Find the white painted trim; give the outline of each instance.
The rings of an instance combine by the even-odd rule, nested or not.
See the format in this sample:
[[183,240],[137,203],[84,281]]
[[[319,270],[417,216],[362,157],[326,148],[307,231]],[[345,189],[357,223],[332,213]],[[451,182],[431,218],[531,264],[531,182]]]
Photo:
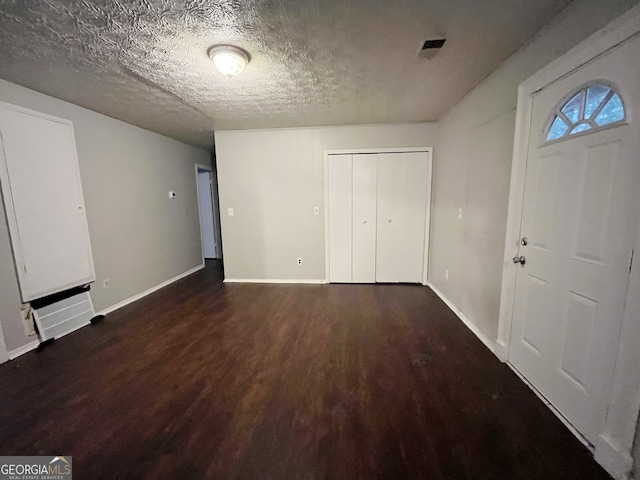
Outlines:
[[429,148],[426,152],[428,156],[427,177],[427,183],[428,193],[427,202],[425,210],[425,229],[424,242],[423,265],[423,277],[422,284],[426,286],[428,283],[430,256],[430,245],[431,229],[430,227],[433,195],[432,174],[433,166],[433,149]]
[[[518,250],[524,190],[526,165],[533,95],[543,88],[567,76],[613,49],[640,35],[640,5],[637,5],[519,85],[512,163],[501,293],[498,335],[495,354],[503,361],[508,361],[515,294],[515,284],[516,270],[511,260]],[[595,446],[595,460],[617,479],[626,479],[632,466],[631,455],[640,405],[640,373],[637,368],[638,360],[637,343],[640,338],[640,323],[638,317],[640,310],[640,276],[636,267],[630,279],[620,339],[611,389],[606,422]],[[640,248],[640,227],[635,240],[636,251]]]
[[39,340],[35,340],[22,346],[10,351],[8,354],[10,360],[14,360],[14,359],[31,351],[36,349],[39,346],[40,342]]
[[248,283],[271,284],[304,284],[323,285],[327,283],[327,281],[323,279],[245,279],[225,278],[224,281],[226,283]]
[[[208,171],[211,175],[213,171],[212,167],[195,163],[195,174],[196,190],[198,210],[198,216],[200,232],[201,248],[202,261],[204,266],[205,261],[204,246],[204,240],[201,209],[200,200],[199,173],[199,169],[200,170]],[[214,239],[215,237],[215,224],[214,226]],[[213,203],[212,207],[213,210]]]
[[7,362],[9,360],[9,356],[7,351],[4,337],[2,329],[0,324],[0,364]]
[[325,153],[325,157],[328,155],[347,155],[370,154],[400,153],[427,152],[432,154],[433,147],[399,147],[397,148],[384,148],[362,149],[348,149],[326,150]]
[[428,286],[430,241],[430,226],[433,191],[432,181],[433,175],[433,147],[400,147],[398,148],[351,149],[339,150],[325,150],[323,167],[324,173],[325,239],[325,283],[329,283],[330,254],[329,249],[329,192],[328,169],[328,157],[331,155],[347,155],[370,154],[397,153],[427,153],[428,160],[427,173],[427,183],[429,190],[429,195],[427,199],[423,262],[423,275],[422,284]]
[[431,282],[427,282],[427,286],[434,292],[465,325],[493,354],[495,350],[495,343],[482,332],[479,329],[463,312],[456,306],[436,287]]
[[633,459],[630,453],[628,452],[612,439],[605,435],[599,435],[596,444],[594,457],[597,463],[601,465],[608,473],[618,480],[625,480],[630,479],[630,473],[633,467]]
[[191,269],[153,287],[104,309],[96,313],[96,315],[106,315],[125,306],[143,298],[161,289],[196,272],[204,268],[204,263]]

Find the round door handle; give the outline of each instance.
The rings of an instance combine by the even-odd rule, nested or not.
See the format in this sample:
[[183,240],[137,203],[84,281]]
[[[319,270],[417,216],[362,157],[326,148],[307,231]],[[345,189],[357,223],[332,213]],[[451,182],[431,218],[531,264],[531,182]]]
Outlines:
[[512,259],[514,264],[520,263],[518,264],[524,265],[526,264],[526,260],[525,256],[516,256]]
[[528,245],[528,238],[526,237],[522,237],[521,240],[521,245],[526,246]]

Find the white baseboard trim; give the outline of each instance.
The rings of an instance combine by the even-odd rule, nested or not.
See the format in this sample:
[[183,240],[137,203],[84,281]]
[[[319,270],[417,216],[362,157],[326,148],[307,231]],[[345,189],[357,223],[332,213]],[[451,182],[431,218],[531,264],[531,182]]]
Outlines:
[[225,278],[224,281],[226,283],[256,283],[279,284],[313,284],[317,285],[322,284],[326,284],[326,280],[312,279],[245,279]]
[[491,352],[495,354],[495,342],[490,339],[483,333],[479,330],[477,326],[448,299],[441,291],[430,282],[427,282],[427,286],[432,289],[435,294],[452,310],[467,327]]
[[615,480],[627,480],[631,478],[630,476],[633,466],[633,459],[630,453],[626,451],[621,447],[616,442],[602,433],[598,438],[596,444],[594,457],[597,463],[601,465]]
[[39,346],[40,342],[39,340],[34,340],[22,346],[8,352],[9,360],[13,360],[18,357],[36,349]]
[[495,344],[495,348],[494,352],[501,362],[505,363],[508,361],[509,351],[509,346],[505,343],[498,340]]
[[127,305],[141,299],[150,294],[198,271],[204,268],[204,263],[191,269],[164,282],[115,304],[96,313],[96,315],[106,315]]

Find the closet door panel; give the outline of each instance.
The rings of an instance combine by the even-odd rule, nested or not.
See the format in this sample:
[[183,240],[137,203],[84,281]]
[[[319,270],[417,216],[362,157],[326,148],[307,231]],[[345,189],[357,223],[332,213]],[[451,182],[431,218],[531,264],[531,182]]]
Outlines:
[[397,214],[398,206],[397,198],[400,193],[401,182],[404,177],[401,171],[401,167],[395,154],[378,154],[377,191],[377,234],[376,257],[376,281],[384,283],[395,283],[399,281],[398,254],[400,248],[402,248]]
[[376,222],[377,158],[376,154],[353,155],[353,217],[352,282],[357,283],[375,283],[376,279]]
[[399,154],[398,163],[402,177],[401,181],[402,185],[398,196],[397,215],[400,232],[399,236],[401,243],[397,251],[398,259],[398,282],[421,283],[423,279],[426,211],[428,190],[427,179],[427,154],[419,152]]
[[22,297],[25,302],[93,281],[95,277],[72,127],[69,123],[9,109],[0,109],[0,126],[1,138],[0,153],[1,179]]
[[329,225],[329,281],[336,283],[352,283],[352,201],[353,197],[352,180],[352,155],[329,155],[327,161],[329,193],[328,211]]

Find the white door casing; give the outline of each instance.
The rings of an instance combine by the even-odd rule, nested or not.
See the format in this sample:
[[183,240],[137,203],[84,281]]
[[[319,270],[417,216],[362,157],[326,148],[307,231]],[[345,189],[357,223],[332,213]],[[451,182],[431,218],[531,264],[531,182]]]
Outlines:
[[219,257],[217,250],[218,246],[216,242],[212,192],[212,172],[210,168],[196,165],[198,203],[203,259],[211,259]]
[[[520,234],[528,238],[528,245],[520,247],[518,254],[526,257],[525,267],[510,266],[517,269],[509,350],[509,359],[591,443],[596,444],[605,424],[627,291],[629,254],[634,246],[638,207],[634,187],[638,178],[639,129],[632,116],[640,106],[640,77],[638,70],[640,44],[637,38],[584,65],[569,75],[561,75],[530,99],[530,117],[527,134],[528,144]],[[565,95],[588,82],[599,80],[609,81],[618,88],[625,102],[629,124],[549,144],[544,143],[543,130],[556,105]],[[501,311],[501,328],[503,347],[508,305],[508,278],[503,283],[503,301]],[[507,246],[512,256],[516,252],[513,240],[508,235]]]

